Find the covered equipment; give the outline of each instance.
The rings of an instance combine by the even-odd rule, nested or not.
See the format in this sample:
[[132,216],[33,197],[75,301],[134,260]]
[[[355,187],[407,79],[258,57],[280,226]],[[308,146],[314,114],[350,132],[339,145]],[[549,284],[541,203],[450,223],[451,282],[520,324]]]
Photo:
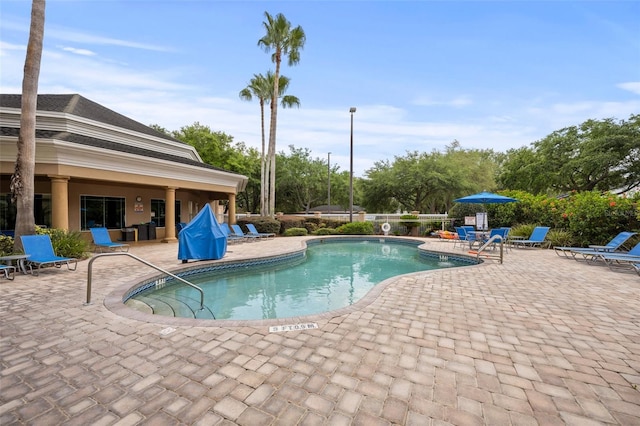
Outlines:
[[227,238],[225,233],[221,228],[213,213],[209,205],[205,204],[204,208],[179,232],[178,237],[179,244],[178,253],[178,258],[184,262],[191,260],[215,260],[223,258],[226,252],[227,244]]

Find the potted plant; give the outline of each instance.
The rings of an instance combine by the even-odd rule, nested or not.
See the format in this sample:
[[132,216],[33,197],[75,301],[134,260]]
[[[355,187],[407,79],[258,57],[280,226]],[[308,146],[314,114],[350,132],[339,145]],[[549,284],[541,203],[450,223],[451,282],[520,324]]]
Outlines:
[[400,220],[399,225],[407,227],[407,234],[413,236],[418,236],[418,233],[420,225],[419,219],[418,215],[410,214],[400,216]]

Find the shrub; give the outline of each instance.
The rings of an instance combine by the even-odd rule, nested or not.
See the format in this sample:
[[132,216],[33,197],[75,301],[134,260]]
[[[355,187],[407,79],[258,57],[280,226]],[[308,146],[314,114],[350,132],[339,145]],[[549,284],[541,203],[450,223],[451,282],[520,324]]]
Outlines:
[[528,238],[530,237],[533,231],[533,229],[537,226],[534,224],[524,224],[520,225],[517,225],[511,228],[510,232],[509,233],[510,236],[517,236],[521,237]]
[[90,245],[88,241],[84,239],[81,233],[77,231],[66,231],[61,229],[36,227],[36,234],[42,235],[46,234],[50,236],[54,251],[58,256],[75,258],[80,259],[86,258],[90,256]]
[[600,245],[604,244],[621,231],[637,231],[640,226],[636,217],[634,200],[610,194],[603,195],[598,192],[582,192],[571,195],[562,214],[565,223],[564,225],[575,237],[577,244],[581,246],[592,244]]
[[345,223],[346,221],[327,218],[307,217],[303,217],[293,215],[289,216],[282,216],[278,218],[280,224],[280,228],[279,232],[275,231],[270,231],[284,234],[288,228],[303,228],[308,229],[309,232],[313,232],[316,229],[323,227],[336,228]]
[[318,229],[313,233],[316,235],[333,235],[338,233],[336,229],[323,227]]
[[302,228],[298,227],[299,228],[291,228],[287,229],[284,233],[284,236],[304,236],[308,235],[308,232],[306,228]]
[[573,236],[571,233],[565,230],[551,229],[547,235],[546,239],[549,243],[550,247],[558,246],[561,247],[567,247],[572,246],[575,244]]
[[5,256],[13,254],[14,239],[10,236],[0,235],[0,256]]
[[318,228],[319,227],[317,223],[310,221],[308,221],[304,223],[305,230],[306,228],[309,234],[310,233],[314,233]]
[[401,215],[400,218],[399,225],[404,226],[408,228],[415,227],[420,225],[419,218],[417,215],[406,214],[408,215]]
[[304,224],[305,220],[303,218],[295,216],[283,216],[278,219],[280,222],[280,227],[279,234],[285,234],[288,229],[295,228],[304,228]]
[[245,225],[248,223],[253,223],[259,233],[272,233],[279,234],[281,227],[281,222],[275,219],[268,217],[261,216],[259,217],[242,218],[237,221],[240,226]]
[[352,222],[344,224],[337,228],[337,232],[340,234],[357,235],[372,235],[374,232],[373,223],[369,222]]

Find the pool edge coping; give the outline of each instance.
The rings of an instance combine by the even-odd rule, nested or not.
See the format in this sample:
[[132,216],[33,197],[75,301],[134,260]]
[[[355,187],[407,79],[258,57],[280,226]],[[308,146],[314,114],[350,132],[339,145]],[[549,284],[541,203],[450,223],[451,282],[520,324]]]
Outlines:
[[[157,273],[147,275],[119,285],[107,294],[103,301],[104,307],[112,313],[122,317],[148,323],[160,324],[168,326],[213,327],[225,328],[238,327],[266,327],[301,323],[320,322],[327,322],[336,317],[345,315],[361,310],[375,301],[387,287],[404,278],[416,275],[436,273],[443,271],[443,269],[435,269],[415,272],[392,277],[382,281],[374,286],[361,298],[351,305],[330,311],[311,315],[273,319],[252,320],[202,319],[164,316],[146,313],[126,306],[123,301],[123,297],[144,282],[158,277]],[[300,247],[296,249],[286,250],[276,255],[272,254],[261,257],[254,257],[250,259],[264,259],[306,251],[309,241],[313,241],[325,239],[396,239],[400,241],[416,241],[418,250],[464,258],[478,262],[474,264],[456,267],[456,269],[482,266],[487,262],[469,255],[451,252],[427,249],[423,247],[428,243],[422,239],[394,236],[361,235],[331,235],[300,240]],[[248,259],[206,261],[200,265],[223,264],[232,264],[247,261]],[[174,273],[185,270],[184,266],[171,269],[169,272]]]

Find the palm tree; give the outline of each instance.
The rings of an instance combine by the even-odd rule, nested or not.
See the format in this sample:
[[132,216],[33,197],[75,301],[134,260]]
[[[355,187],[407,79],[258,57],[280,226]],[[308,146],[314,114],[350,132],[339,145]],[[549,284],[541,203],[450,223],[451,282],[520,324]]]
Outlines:
[[45,10],[45,0],[33,0],[32,5],[30,31],[25,62],[22,88],[21,107],[20,129],[17,147],[17,155],[14,172],[11,178],[10,187],[12,196],[17,208],[15,231],[14,250],[18,251],[22,248],[20,236],[35,233],[34,197],[35,149],[36,151],[35,134],[38,85],[41,61],[44,32]]
[[273,83],[273,91],[270,106],[271,110],[269,140],[268,152],[267,156],[269,160],[269,191],[267,215],[273,217],[275,208],[275,182],[277,107],[276,101],[279,97],[280,67],[283,55],[287,57],[289,66],[296,65],[300,59],[300,51],[304,46],[306,39],[303,29],[299,26],[292,28],[290,23],[283,14],[279,14],[273,17],[267,12],[265,12],[266,21],[263,24],[267,34],[258,41],[258,46],[261,46],[267,53],[273,50],[272,61],[276,64]]
[[[266,160],[265,153],[265,136],[264,113],[264,107],[265,103],[269,104],[273,96],[274,81],[274,76],[272,72],[268,71],[266,77],[261,74],[254,74],[254,78],[250,80],[249,85],[239,93],[240,98],[249,101],[255,96],[259,100],[261,115],[261,139],[262,143],[261,158],[261,173],[260,202],[260,214],[265,216],[266,180],[269,171]],[[299,107],[300,103],[299,99],[294,96],[289,95],[281,97],[281,105],[285,108],[294,106]],[[286,92],[290,82],[289,78],[284,76],[280,76],[278,85],[281,93]]]

